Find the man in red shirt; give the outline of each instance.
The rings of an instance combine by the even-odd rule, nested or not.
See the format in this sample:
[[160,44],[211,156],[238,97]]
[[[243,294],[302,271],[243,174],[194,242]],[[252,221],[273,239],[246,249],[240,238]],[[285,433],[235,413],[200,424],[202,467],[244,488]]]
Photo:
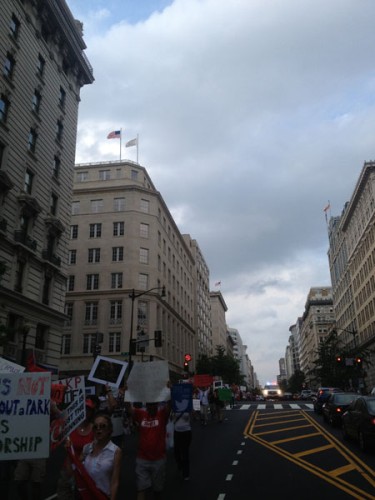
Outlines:
[[132,407],[131,411],[134,423],[137,425],[139,432],[139,439],[136,463],[137,491],[137,500],[146,500],[146,491],[152,487],[155,499],[161,498],[161,493],[164,487],[166,472],[166,427],[168,420],[171,406],[167,403],[146,403],[146,408],[138,408]]

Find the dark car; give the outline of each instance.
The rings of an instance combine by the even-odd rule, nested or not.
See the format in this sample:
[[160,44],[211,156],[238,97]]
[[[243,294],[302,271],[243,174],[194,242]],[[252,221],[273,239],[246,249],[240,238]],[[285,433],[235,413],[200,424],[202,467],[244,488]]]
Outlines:
[[317,413],[322,413],[322,407],[323,405],[327,400],[330,395],[331,394],[335,392],[343,392],[342,389],[338,388],[330,387],[320,387],[317,392],[316,398],[314,401],[314,411]]
[[344,439],[353,438],[359,441],[359,445],[362,451],[365,451],[375,444],[375,396],[358,396],[351,404],[343,415],[342,418],[342,432]]
[[342,415],[346,410],[352,402],[352,401],[358,397],[357,393],[334,392],[330,394],[327,400],[323,405],[322,410],[323,417],[325,421],[330,423],[332,426],[341,424]]

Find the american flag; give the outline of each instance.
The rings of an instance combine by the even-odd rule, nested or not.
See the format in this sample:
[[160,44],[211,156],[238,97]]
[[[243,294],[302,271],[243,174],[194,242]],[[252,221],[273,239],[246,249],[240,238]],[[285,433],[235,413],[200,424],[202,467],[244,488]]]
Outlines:
[[121,130],[115,130],[117,131],[113,131],[108,134],[107,139],[110,139],[121,138]]
[[221,281],[219,281],[215,283],[215,287],[221,286]]

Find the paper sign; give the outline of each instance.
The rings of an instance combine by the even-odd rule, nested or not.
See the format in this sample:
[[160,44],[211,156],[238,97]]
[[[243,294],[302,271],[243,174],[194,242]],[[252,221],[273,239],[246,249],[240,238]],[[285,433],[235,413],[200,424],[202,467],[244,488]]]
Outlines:
[[177,413],[188,412],[192,412],[192,398],[193,388],[192,384],[180,383],[181,384],[176,384],[172,386],[171,392],[172,406],[173,411]]
[[134,363],[127,381],[127,389],[125,393],[125,401],[130,402],[158,402],[165,401],[170,399],[170,390],[167,386],[169,376],[168,361],[153,361],[144,363],[140,362]]
[[128,363],[124,361],[102,356],[97,356],[88,377],[88,380],[106,385],[107,384],[112,387],[118,388],[122,381]]
[[198,399],[193,399],[193,410],[196,411],[200,411],[200,400]]
[[197,387],[209,387],[212,383],[213,381],[213,377],[211,375],[205,374],[201,374],[203,375],[194,375],[194,385]]
[[63,411],[61,417],[51,422],[51,449],[54,449],[69,436],[70,433],[81,424],[85,418],[85,393],[81,389],[78,394],[71,404]]
[[24,372],[25,368],[25,367],[22,366],[7,360],[1,357],[0,358],[0,373],[20,373]]
[[0,375],[0,460],[10,460],[44,458],[49,457],[50,404],[51,382],[51,372],[33,373],[21,373]]
[[78,376],[63,379],[59,380],[57,384],[61,384],[65,386],[64,405],[68,405],[74,401],[78,397],[81,392],[85,393],[85,380],[83,375],[76,375]]
[[64,402],[64,398],[65,394],[66,386],[62,384],[52,384],[51,389],[51,400],[52,400],[58,404],[58,405]]

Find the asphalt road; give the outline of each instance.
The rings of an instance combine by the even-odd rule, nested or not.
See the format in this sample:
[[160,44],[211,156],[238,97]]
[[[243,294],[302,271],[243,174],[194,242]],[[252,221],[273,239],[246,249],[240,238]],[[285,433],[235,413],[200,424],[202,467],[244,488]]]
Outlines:
[[[183,481],[179,476],[173,457],[173,452],[169,452],[164,500],[249,500],[283,498],[310,500],[343,500],[351,498],[364,498],[375,499],[375,476],[372,489],[367,486],[368,496],[355,495],[340,485],[340,479],[316,473],[315,469],[321,462],[330,474],[330,468],[347,467],[337,455],[333,455],[342,444],[347,452],[356,456],[363,465],[375,471],[375,451],[365,454],[360,451],[355,443],[342,441],[340,430],[325,424],[320,416],[316,415],[309,406],[301,402],[300,409],[292,408],[288,402],[275,404],[267,402],[264,409],[256,403],[246,404],[225,411],[225,422],[210,421],[204,428],[198,420],[193,423],[193,439],[191,447],[191,481]],[[300,458],[292,460],[288,453],[295,452],[296,432],[297,427],[311,429],[319,435],[313,439],[326,439],[325,435],[338,439],[332,449],[326,450],[328,455],[315,454],[306,468],[302,460],[309,452],[297,450]],[[137,439],[136,435],[125,436],[120,490],[118,499],[136,499],[136,488],[134,470]],[[55,498],[56,483],[63,455],[59,452],[50,458],[48,466],[48,476],[43,488],[43,500]],[[348,481],[357,481],[351,473]],[[13,489],[9,498],[16,499]],[[320,442],[313,445],[324,449]],[[314,430],[314,421],[319,426]]]

